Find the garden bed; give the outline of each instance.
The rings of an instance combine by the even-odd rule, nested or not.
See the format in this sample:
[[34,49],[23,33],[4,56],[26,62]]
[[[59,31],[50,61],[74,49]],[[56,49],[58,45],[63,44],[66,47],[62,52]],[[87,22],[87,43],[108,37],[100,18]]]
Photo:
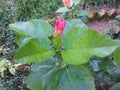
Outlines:
[[120,26],[117,25],[113,22],[111,21],[115,19],[103,19],[101,20],[96,20],[90,21],[87,25],[89,28],[97,31],[102,34],[103,34],[107,31],[105,30],[109,30],[112,29],[116,31],[114,32],[118,33],[120,30]]

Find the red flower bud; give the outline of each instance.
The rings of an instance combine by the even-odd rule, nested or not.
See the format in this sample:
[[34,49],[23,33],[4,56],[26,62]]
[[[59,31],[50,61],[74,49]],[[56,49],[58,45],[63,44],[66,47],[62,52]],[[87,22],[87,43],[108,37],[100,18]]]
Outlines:
[[66,21],[62,19],[59,19],[55,21],[55,26],[54,31],[55,29],[54,34],[54,36],[58,35],[59,33],[62,37],[64,30],[64,29],[66,25]]
[[71,0],[63,0],[64,5],[67,7],[71,7],[73,3],[73,1]]

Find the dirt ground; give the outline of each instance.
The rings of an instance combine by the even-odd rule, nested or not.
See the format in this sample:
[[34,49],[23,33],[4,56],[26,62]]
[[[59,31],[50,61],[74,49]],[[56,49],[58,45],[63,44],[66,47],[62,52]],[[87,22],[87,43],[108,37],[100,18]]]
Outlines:
[[[116,33],[120,31],[120,26],[118,26],[114,23],[109,23],[112,21],[110,20],[115,20],[115,18],[111,19],[113,18],[105,18],[101,20],[96,21],[98,20],[96,20],[90,21],[87,25],[89,28],[97,31],[102,34],[105,33],[106,30],[110,29],[114,29],[116,32]],[[116,8],[115,6],[111,7],[111,8],[104,4],[100,6],[100,10],[102,10],[108,11],[112,9],[118,9],[118,7]],[[94,12],[99,11],[98,9],[97,11],[94,7],[90,7],[90,11]]]
[[110,21],[113,19],[101,19],[103,20],[95,21],[90,21],[87,25],[89,28],[97,31],[102,34],[105,33],[106,30],[110,29],[114,29],[116,32],[116,33],[120,31],[120,26],[118,26],[114,23],[110,23]]

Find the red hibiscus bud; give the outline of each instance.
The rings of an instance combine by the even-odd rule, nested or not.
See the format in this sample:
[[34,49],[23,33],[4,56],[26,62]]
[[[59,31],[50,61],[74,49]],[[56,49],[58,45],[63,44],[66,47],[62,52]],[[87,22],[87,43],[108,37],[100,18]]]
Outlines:
[[58,35],[59,33],[62,37],[64,30],[64,29],[66,25],[66,21],[62,19],[57,19],[55,22],[55,26],[54,31],[55,29],[54,34],[54,36]]
[[73,1],[71,0],[63,0],[64,5],[67,7],[71,7],[73,3]]

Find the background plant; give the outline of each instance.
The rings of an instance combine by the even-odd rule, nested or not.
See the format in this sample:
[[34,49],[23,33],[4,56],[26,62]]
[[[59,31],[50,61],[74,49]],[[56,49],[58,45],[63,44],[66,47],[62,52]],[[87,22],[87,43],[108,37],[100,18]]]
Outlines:
[[56,12],[58,15],[59,13],[58,18],[70,19],[71,18],[79,18],[84,22],[86,23],[89,22],[88,18],[86,17],[89,12],[89,10],[85,10],[83,9],[84,7],[84,3],[87,3],[83,1],[85,0],[73,0],[73,4],[72,7],[65,7],[67,6],[63,7],[60,7]]
[[19,0],[15,1],[16,2],[17,10],[18,11],[16,11],[18,15],[17,18],[19,20],[27,20],[41,18],[50,18],[54,16],[55,16],[54,10],[55,12],[58,7],[62,6],[62,4],[61,0],[28,0],[30,1],[26,0],[21,0],[17,1]]
[[107,4],[109,6],[114,5],[116,5],[114,6],[119,5],[120,1],[118,0],[88,0],[89,5],[94,5],[96,7],[100,6],[102,4]]
[[[11,6],[8,6],[14,4],[12,2],[13,0],[10,2],[12,3],[8,2],[10,3],[6,3],[6,1],[1,0],[0,3],[1,1],[0,6],[0,11],[1,9],[0,14],[0,20],[1,18],[0,25],[0,48],[4,50],[1,50],[0,55],[0,60],[4,59],[5,58],[9,60],[11,60],[14,54],[15,50],[17,47],[15,43],[15,39],[14,36],[15,36],[14,32],[9,30],[8,27],[8,26],[10,23],[14,23],[16,20],[14,16],[15,16],[14,11]],[[10,5],[7,5],[8,4]],[[9,8],[10,7],[12,8]]]

